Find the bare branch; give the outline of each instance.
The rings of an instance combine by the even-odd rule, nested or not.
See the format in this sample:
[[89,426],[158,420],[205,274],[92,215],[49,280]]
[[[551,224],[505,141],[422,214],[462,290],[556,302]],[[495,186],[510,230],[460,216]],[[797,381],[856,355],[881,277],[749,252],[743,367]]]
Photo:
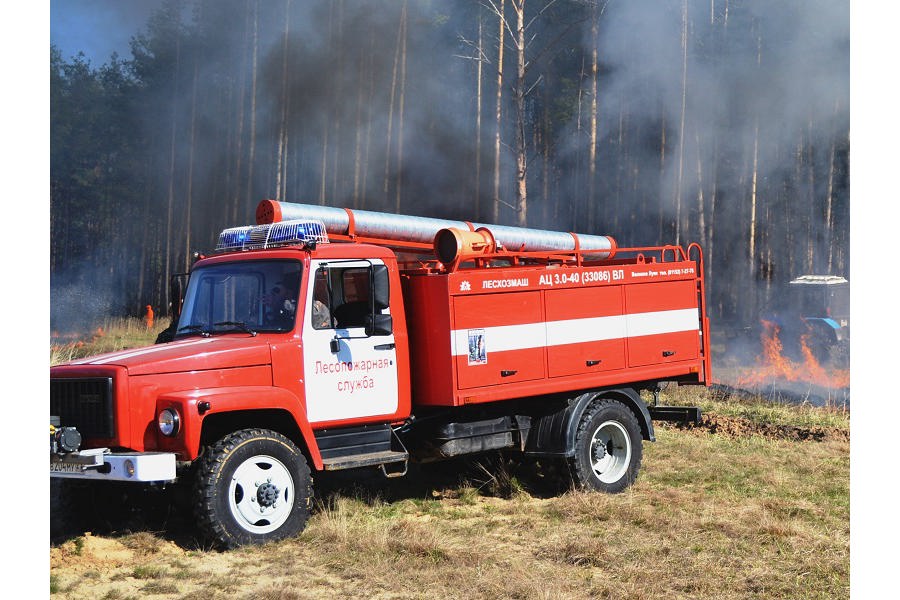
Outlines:
[[517,207],[507,202],[501,198],[498,198],[498,202],[508,208],[515,210]]
[[525,26],[526,31],[531,25],[535,21],[547,10],[557,2],[557,0],[552,0],[548,2]]
[[505,16],[496,6],[492,0],[485,0],[489,5],[489,6],[482,4],[482,6],[491,11],[501,19],[502,24],[506,29],[512,39],[516,39],[514,33],[509,25],[509,23]]
[[539,85],[543,78],[543,75],[540,75],[538,78],[524,94],[526,97],[530,94],[533,89]]
[[476,52],[478,56],[470,56],[454,55],[454,57],[463,58],[467,58],[473,60],[479,60],[490,64],[491,62],[489,58],[483,50],[483,48],[473,41],[469,40],[460,34],[458,38],[462,43],[472,48]]

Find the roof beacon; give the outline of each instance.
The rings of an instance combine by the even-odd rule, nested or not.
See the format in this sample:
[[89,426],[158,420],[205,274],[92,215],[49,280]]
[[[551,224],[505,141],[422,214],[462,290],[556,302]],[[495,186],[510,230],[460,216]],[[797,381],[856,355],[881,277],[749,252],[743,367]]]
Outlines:
[[245,226],[226,229],[220,233],[216,249],[219,252],[259,249],[298,244],[313,245],[330,242],[323,222],[319,220],[291,220],[275,223],[252,226]]

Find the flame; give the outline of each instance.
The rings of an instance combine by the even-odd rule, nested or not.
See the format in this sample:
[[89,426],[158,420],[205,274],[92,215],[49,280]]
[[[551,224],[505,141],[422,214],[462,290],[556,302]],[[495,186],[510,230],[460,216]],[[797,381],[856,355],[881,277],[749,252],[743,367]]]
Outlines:
[[762,320],[763,330],[761,334],[762,352],[757,358],[756,367],[753,373],[739,378],[738,385],[748,387],[766,385],[776,381],[803,382],[831,388],[847,388],[850,382],[849,371],[845,369],[832,369],[823,367],[816,358],[810,347],[810,334],[801,335],[800,344],[802,362],[794,361],[784,355],[782,342],[779,337],[780,327],[774,322]]

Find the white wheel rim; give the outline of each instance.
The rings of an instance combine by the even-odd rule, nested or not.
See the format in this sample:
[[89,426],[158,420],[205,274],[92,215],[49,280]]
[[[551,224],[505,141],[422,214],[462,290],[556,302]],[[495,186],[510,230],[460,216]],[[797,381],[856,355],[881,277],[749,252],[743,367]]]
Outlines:
[[631,460],[632,450],[630,437],[627,431],[621,423],[614,421],[606,421],[599,426],[592,436],[589,450],[590,454],[589,458],[593,472],[601,482],[608,484],[616,482],[624,476],[628,469]]
[[294,485],[288,469],[278,460],[268,455],[258,455],[249,458],[239,465],[233,474],[228,493],[229,507],[233,516],[242,528],[254,534],[266,534],[278,529],[287,519],[291,512],[294,496]]

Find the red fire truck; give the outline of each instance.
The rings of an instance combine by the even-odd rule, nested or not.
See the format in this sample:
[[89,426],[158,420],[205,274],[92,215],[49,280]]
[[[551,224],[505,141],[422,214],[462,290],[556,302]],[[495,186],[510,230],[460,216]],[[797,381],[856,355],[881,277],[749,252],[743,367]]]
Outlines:
[[195,261],[166,343],[78,360],[50,368],[51,478],[62,486],[108,481],[160,486],[187,484],[200,533],[222,548],[295,536],[306,526],[312,493],[312,472],[375,467],[389,477],[406,474],[406,464],[499,450],[564,462],[578,487],[618,493],[635,481],[641,462],[643,440],[654,440],[653,419],[699,419],[697,408],[662,407],[641,397],[666,382],[706,385],[711,378],[701,250],[697,245],[621,249],[611,237],[555,232],[270,201],[261,202],[256,225],[223,230],[215,253]]

